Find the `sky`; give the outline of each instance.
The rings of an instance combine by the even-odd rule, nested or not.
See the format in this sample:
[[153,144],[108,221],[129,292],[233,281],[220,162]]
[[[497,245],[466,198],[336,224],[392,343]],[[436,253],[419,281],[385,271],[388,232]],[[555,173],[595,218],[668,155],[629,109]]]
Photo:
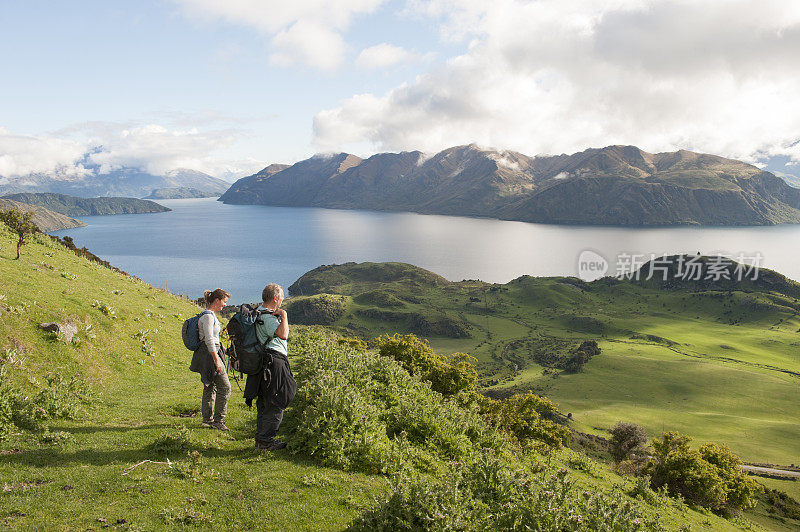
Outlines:
[[0,13],[0,180],[44,173],[78,177],[90,172],[136,167],[159,175],[177,167],[193,168],[231,181],[273,163],[292,163],[318,152],[347,151],[364,157],[380,151],[422,150],[430,152],[465,143],[519,151],[528,155],[568,153],[615,144],[632,144],[651,152],[687,149],[769,164],[770,169],[800,174],[800,7],[799,0],[352,0],[323,1],[225,0],[52,1],[3,0]]

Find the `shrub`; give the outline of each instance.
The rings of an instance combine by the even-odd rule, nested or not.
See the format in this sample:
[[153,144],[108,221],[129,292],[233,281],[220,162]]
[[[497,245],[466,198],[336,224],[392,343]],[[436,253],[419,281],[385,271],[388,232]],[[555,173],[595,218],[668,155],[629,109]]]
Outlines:
[[513,435],[521,443],[530,443],[544,451],[550,448],[559,448],[569,442],[570,434],[567,428],[551,420],[557,413],[557,406],[548,399],[536,395],[529,391],[524,394],[517,394],[503,400],[497,400],[486,397],[479,399],[480,410],[487,420]]
[[453,395],[473,385],[477,379],[477,372],[475,368],[475,358],[463,353],[457,353],[447,356],[437,354],[431,349],[427,340],[423,340],[412,334],[403,336],[398,334],[392,336],[384,335],[375,340],[378,351],[382,356],[390,357],[397,361],[411,374],[430,382],[433,390],[448,396]]
[[337,296],[326,294],[321,294],[313,296],[289,300],[287,303],[287,310],[293,323],[313,325],[331,325],[345,314],[346,310],[343,296]]
[[0,436],[12,432],[15,428],[37,432],[45,430],[44,422],[51,418],[62,418],[71,419],[77,416],[83,406],[91,402],[91,394],[87,384],[82,378],[76,375],[66,379],[59,373],[51,373],[46,378],[47,384],[32,398],[18,389],[13,382],[5,373],[5,367],[0,364]]
[[618,421],[611,429],[610,452],[615,462],[619,463],[634,454],[642,451],[648,440],[647,433],[643,427],[635,423]]
[[663,433],[661,440],[655,438],[652,445],[654,452],[647,470],[651,477],[651,484],[654,490],[664,486],[671,495],[679,494],[690,502],[724,515],[736,514],[755,505],[755,495],[761,491],[760,485],[748,477],[741,468],[741,460],[724,445],[710,443],[702,445],[697,451],[689,447],[690,438],[675,432]]
[[86,381],[78,375],[73,375],[65,379],[60,373],[56,372],[46,376],[47,386],[40,391],[34,399],[34,403],[45,411],[48,416],[53,418],[74,419],[81,411],[83,406],[90,404],[92,396]]
[[150,444],[147,448],[152,452],[164,455],[171,454],[169,455],[189,453],[199,448],[192,439],[190,432],[185,426],[180,426],[168,433],[163,433]]
[[562,531],[614,531],[663,530],[657,522],[645,519],[640,508],[617,491],[608,494],[578,490],[564,469],[536,474],[487,452],[480,455],[472,462],[451,464],[450,472],[438,479],[405,473],[394,481],[388,498],[377,503],[357,518],[350,528],[355,531],[404,531],[419,530],[442,531],[517,530]]
[[601,351],[596,341],[592,340],[588,340],[583,342],[575,349],[571,351],[561,365],[565,371],[573,373],[580,372],[583,370],[583,366],[594,356],[598,355]]
[[292,339],[293,364],[298,384],[298,391],[291,408],[286,411],[286,426],[291,449],[295,452],[312,455],[325,464],[348,470],[391,473],[407,468],[434,472],[449,460],[464,460],[482,447],[500,449],[506,445],[506,440],[496,429],[486,424],[477,412],[469,411],[433,392],[429,384],[413,377],[391,358],[353,347],[319,331],[304,331]]

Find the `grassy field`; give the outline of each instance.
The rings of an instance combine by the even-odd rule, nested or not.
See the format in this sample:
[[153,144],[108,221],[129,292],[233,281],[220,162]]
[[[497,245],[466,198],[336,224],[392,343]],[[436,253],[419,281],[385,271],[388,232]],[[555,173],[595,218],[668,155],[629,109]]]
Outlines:
[[[19,431],[0,441],[0,528],[43,530],[99,529],[105,523],[127,529],[161,529],[168,526],[199,526],[203,528],[278,530],[343,529],[371,497],[386,488],[384,478],[332,470],[286,453],[257,454],[253,448],[254,412],[247,409],[235,384],[228,418],[231,434],[200,428],[200,419],[192,416],[200,405],[201,386],[198,375],[187,370],[191,355],[180,341],[180,322],[199,310],[195,304],[80,258],[45,237],[23,247],[22,259],[15,262],[11,236],[0,227],[0,313],[0,355],[4,360],[8,378],[34,393],[51,371],[85,376],[96,396],[77,419],[51,422],[50,437]],[[67,344],[38,329],[37,323],[68,320],[80,325],[74,344]],[[173,449],[157,453],[153,444],[166,436],[174,441]],[[127,469],[143,460],[163,462],[168,459],[178,466],[145,463],[126,473]],[[194,449],[202,455],[195,467],[186,453]]]
[[[488,392],[505,394],[532,389],[560,403],[563,413],[572,413],[577,429],[601,434],[620,419],[644,424],[651,436],[677,429],[700,440],[726,443],[746,460],[786,464],[797,462],[800,455],[800,425],[796,422],[800,407],[800,304],[795,297],[773,291],[665,290],[628,282],[586,284],[576,279],[522,277],[501,286],[474,281],[451,282],[411,265],[350,265],[313,270],[298,281],[293,292],[326,292],[348,296],[340,315],[329,324],[340,331],[368,338],[398,330],[426,336],[439,352],[467,352],[479,358],[482,384]],[[551,358],[591,339],[598,341],[603,353],[591,359],[577,374],[553,367]],[[453,334],[431,334],[415,315],[454,322]],[[374,295],[381,291],[400,301],[402,306],[382,307],[375,303],[390,299]],[[364,318],[364,309],[389,310],[386,319]],[[461,326],[468,328],[469,336],[457,337]],[[359,294],[371,293],[368,305]],[[381,281],[381,269],[389,282]],[[787,291],[797,293],[793,283]]]
[[[88,383],[92,399],[73,420],[46,420],[47,431],[16,430],[0,439],[0,526],[21,530],[55,530],[96,529],[155,530],[174,528],[242,530],[343,530],[374,497],[387,493],[387,478],[323,467],[313,459],[284,451],[260,454],[251,449],[255,413],[244,406],[235,383],[228,416],[229,434],[201,428],[196,414],[202,389],[197,375],[188,371],[190,355],[180,342],[180,323],[199,309],[190,302],[82,258],[42,235],[23,248],[22,258],[15,262],[12,237],[0,226],[0,348],[5,381],[33,396],[46,386],[46,376],[55,371]],[[525,377],[532,364],[517,375],[510,374],[507,357],[495,358],[498,346],[531,332],[531,323],[512,315],[471,313],[463,315],[471,323],[472,339],[442,339],[442,349],[464,349],[477,340],[476,354],[501,378],[514,377],[503,384],[535,385],[542,377],[534,373]],[[598,490],[630,489],[633,481],[610,472],[605,464],[593,462],[569,449],[547,458],[553,467],[565,466],[579,485]],[[730,521],[668,501],[650,509],[668,529],[731,530],[749,526],[747,521]],[[612,373],[610,344],[626,350],[639,345],[603,340],[603,354],[590,362],[585,373],[546,379],[547,388],[555,392],[572,378],[602,379],[602,372]],[[38,322],[71,321],[80,329],[71,344],[38,328]],[[567,331],[542,310],[541,332]],[[605,392],[609,399],[598,419],[612,419],[615,406],[615,393]],[[524,305],[495,296],[493,306],[506,305],[525,316]],[[451,301],[461,302],[481,284],[474,283],[464,292],[446,292]],[[648,345],[656,362],[669,355],[667,351]],[[712,363],[673,353],[675,360],[699,364]],[[753,373],[772,379],[772,370],[753,369]],[[563,288],[549,279],[544,290]],[[602,403],[585,404],[586,412],[591,412]],[[774,528],[774,523],[764,514],[763,525]],[[303,334],[303,327],[293,327],[292,335]],[[726,368],[729,364],[714,361],[717,367]],[[622,352],[620,360],[633,357]]]

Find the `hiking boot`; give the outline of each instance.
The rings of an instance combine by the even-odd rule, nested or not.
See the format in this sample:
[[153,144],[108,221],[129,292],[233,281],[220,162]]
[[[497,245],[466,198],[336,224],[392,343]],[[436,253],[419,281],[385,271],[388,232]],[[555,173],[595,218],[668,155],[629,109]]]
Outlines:
[[278,450],[286,448],[287,444],[281,441],[275,440],[268,441],[256,440],[255,445],[255,450],[266,450],[271,451]]
[[230,430],[222,420],[220,421],[216,421],[210,424],[210,427],[221,431],[225,431],[226,432]]
[[213,428],[212,425],[212,421],[208,420],[204,420],[203,422],[202,420],[201,426],[204,428]]

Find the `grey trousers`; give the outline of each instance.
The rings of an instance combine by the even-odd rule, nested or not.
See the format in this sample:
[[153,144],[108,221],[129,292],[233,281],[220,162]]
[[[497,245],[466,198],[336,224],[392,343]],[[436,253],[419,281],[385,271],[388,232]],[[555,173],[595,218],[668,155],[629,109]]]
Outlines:
[[227,373],[215,374],[210,385],[204,387],[202,401],[202,410],[203,422],[215,422],[224,421],[227,410],[228,400],[231,394],[231,387]]
[[256,401],[257,413],[257,425],[255,437],[256,441],[268,442],[273,440],[281,424],[283,415],[283,409],[270,403],[265,399],[264,394],[259,394]]

